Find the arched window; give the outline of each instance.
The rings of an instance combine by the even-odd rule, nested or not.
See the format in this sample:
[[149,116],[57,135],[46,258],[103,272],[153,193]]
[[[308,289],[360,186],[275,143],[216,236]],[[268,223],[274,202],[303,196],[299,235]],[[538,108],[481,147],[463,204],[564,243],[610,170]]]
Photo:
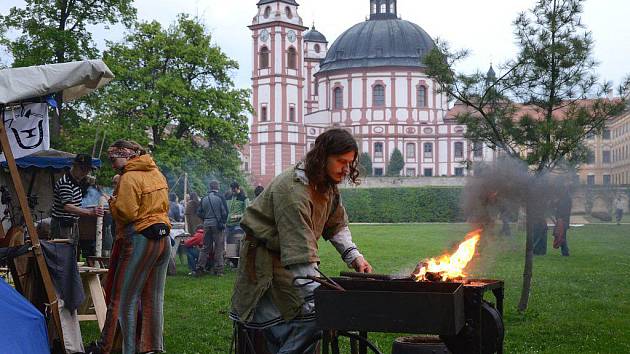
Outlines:
[[290,106],[289,109],[289,121],[291,122],[295,122],[295,108],[294,106]]
[[267,121],[267,106],[261,106],[260,119],[262,122]]
[[267,47],[262,47],[260,51],[259,56],[260,68],[263,69],[268,68],[269,66],[269,51]]
[[267,6],[264,11],[264,18],[269,18],[271,10],[271,7],[269,6]]
[[381,142],[378,142],[374,143],[374,157],[377,158],[382,159],[383,157],[383,143]]
[[288,56],[287,60],[287,64],[289,69],[297,69],[297,58],[296,51],[294,47],[290,47],[287,52],[287,56]]
[[474,142],[473,145],[473,156],[477,158],[482,157],[483,157],[483,144],[480,142]]
[[339,87],[338,87],[334,89],[334,109],[342,109],[343,107],[343,89]]
[[381,4],[380,9],[380,13],[384,14],[387,13],[387,4],[383,1]]
[[407,143],[406,146],[406,155],[407,159],[415,159],[416,157],[416,144],[414,143]]
[[385,90],[383,85],[378,84],[373,87],[373,106],[378,107],[383,107],[385,104]]
[[426,87],[424,86],[418,86],[417,91],[417,104],[418,108],[424,108],[428,105],[426,105],[427,100],[426,93]]
[[285,7],[285,11],[287,18],[291,19],[293,16],[292,12],[290,7],[286,6],[288,7]]
[[314,46],[314,50],[316,53],[320,53],[321,49],[319,44],[315,44]]
[[396,12],[395,6],[395,2],[391,2],[390,5],[390,12],[391,14],[395,14]]

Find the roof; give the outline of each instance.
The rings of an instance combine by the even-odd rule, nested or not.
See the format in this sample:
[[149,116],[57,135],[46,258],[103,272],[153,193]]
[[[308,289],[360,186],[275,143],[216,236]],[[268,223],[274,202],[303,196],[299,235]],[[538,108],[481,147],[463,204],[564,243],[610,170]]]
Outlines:
[[15,68],[0,70],[0,104],[16,103],[25,100],[49,95],[62,91],[64,101],[69,101],[88,94],[110,82],[115,77],[102,60],[86,60],[82,61],[36,66]]
[[[63,169],[71,167],[73,165],[74,157],[77,155],[70,153],[52,149],[36,152],[32,154],[15,160],[18,167],[23,168],[35,167],[36,168],[44,168]],[[101,168],[101,160],[93,157],[92,162],[93,167]],[[0,162],[0,167],[7,167],[7,161]]]
[[259,6],[261,5],[273,3],[277,1],[287,3],[287,4],[299,6],[299,4],[294,0],[261,0],[256,4]]
[[420,26],[405,20],[387,18],[389,19],[375,19],[356,24],[339,36],[332,45],[321,65],[319,73],[335,70],[386,66],[425,67],[421,59],[435,47],[434,41]]
[[325,36],[321,33],[315,29],[314,24],[311,29],[305,33],[304,38],[305,41],[316,42],[324,43],[328,43],[328,42]]

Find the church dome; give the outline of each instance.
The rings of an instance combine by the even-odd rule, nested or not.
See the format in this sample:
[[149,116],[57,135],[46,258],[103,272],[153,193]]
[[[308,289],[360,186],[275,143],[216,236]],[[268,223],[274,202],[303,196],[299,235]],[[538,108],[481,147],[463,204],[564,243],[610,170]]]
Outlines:
[[337,38],[330,48],[325,58],[321,64],[319,73],[354,68],[364,68],[388,66],[413,67],[424,68],[421,58],[436,46],[431,37],[419,26],[411,22],[395,18],[372,19],[355,25],[347,30]]
[[323,34],[315,29],[314,24],[313,26],[309,31],[305,33],[304,38],[305,41],[313,42],[328,43],[327,39],[326,38]]

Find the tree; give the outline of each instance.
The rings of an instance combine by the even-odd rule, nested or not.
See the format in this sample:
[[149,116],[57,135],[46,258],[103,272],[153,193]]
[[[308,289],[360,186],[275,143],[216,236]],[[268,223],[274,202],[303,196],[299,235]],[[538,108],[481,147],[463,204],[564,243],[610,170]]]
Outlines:
[[[88,1],[66,0],[25,0],[25,8],[12,7],[7,16],[0,16],[0,31],[9,29],[18,30],[19,34],[15,40],[2,39],[0,43],[6,46],[13,55],[13,67],[19,67],[57,63],[96,58],[99,53],[94,43],[89,26],[101,24],[110,25],[121,23],[128,27],[132,25],[136,16],[136,9],[132,6],[133,0],[92,0]],[[59,137],[62,124],[61,120],[64,114],[51,118],[51,137],[55,140]],[[61,94],[57,94],[56,99],[61,108],[63,103]]]
[[404,167],[404,160],[401,152],[399,149],[395,148],[392,153],[390,157],[387,169],[387,176],[400,176],[401,171]]
[[370,156],[368,152],[363,152],[359,154],[358,161],[360,170],[362,175],[367,176],[372,176],[372,161]]
[[[446,43],[440,43],[425,59],[428,75],[439,83],[441,90],[467,106],[467,112],[458,116],[459,122],[467,125],[466,137],[474,141],[480,141],[514,159],[523,160],[528,168],[527,173],[535,179],[559,168],[564,160],[574,164],[584,160],[586,152],[583,142],[587,134],[601,130],[608,118],[619,113],[625,104],[624,99],[610,100],[605,97],[611,88],[609,83],[599,84],[595,73],[596,61],[592,58],[593,42],[591,34],[581,22],[580,17],[583,10],[583,0],[538,0],[531,10],[519,14],[514,23],[518,53],[515,59],[507,61],[501,68],[502,75],[498,78],[484,75],[479,72],[472,74],[457,73],[454,66],[469,54],[466,50],[452,51]],[[530,197],[524,199],[527,217],[527,235],[525,265],[522,291],[518,308],[521,312],[527,309],[533,271],[533,241],[532,222],[542,209],[539,202]],[[625,98],[629,80],[619,87],[618,96]],[[538,181],[533,181],[531,189],[541,185]]]
[[236,89],[230,77],[231,71],[238,68],[238,64],[226,56],[218,46],[212,44],[212,38],[198,18],[192,18],[187,15],[179,15],[175,23],[165,30],[158,22],[138,23],[133,31],[119,43],[108,42],[108,48],[104,54],[104,60],[116,76],[115,80],[95,94],[91,107],[96,118],[83,123],[65,143],[77,150],[91,151],[97,131],[105,131],[106,139],[108,144],[119,138],[132,138],[149,147],[157,162],[169,180],[173,182],[186,171],[189,175],[190,181],[197,190],[205,190],[209,179],[216,178],[225,182],[241,178],[239,153],[237,147],[246,143],[248,138],[247,113],[252,111],[249,102],[249,91]]

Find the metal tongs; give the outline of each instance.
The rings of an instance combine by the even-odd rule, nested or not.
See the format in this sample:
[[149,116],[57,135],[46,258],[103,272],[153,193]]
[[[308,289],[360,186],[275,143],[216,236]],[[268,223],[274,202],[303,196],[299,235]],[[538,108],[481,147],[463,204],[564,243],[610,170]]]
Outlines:
[[[314,269],[320,274],[321,278],[310,275],[294,277],[293,282],[296,287],[303,287],[314,282],[316,282],[328,288],[339,291],[345,292],[346,290],[340,285],[317,268]],[[310,280],[303,284],[295,284],[296,280]]]

